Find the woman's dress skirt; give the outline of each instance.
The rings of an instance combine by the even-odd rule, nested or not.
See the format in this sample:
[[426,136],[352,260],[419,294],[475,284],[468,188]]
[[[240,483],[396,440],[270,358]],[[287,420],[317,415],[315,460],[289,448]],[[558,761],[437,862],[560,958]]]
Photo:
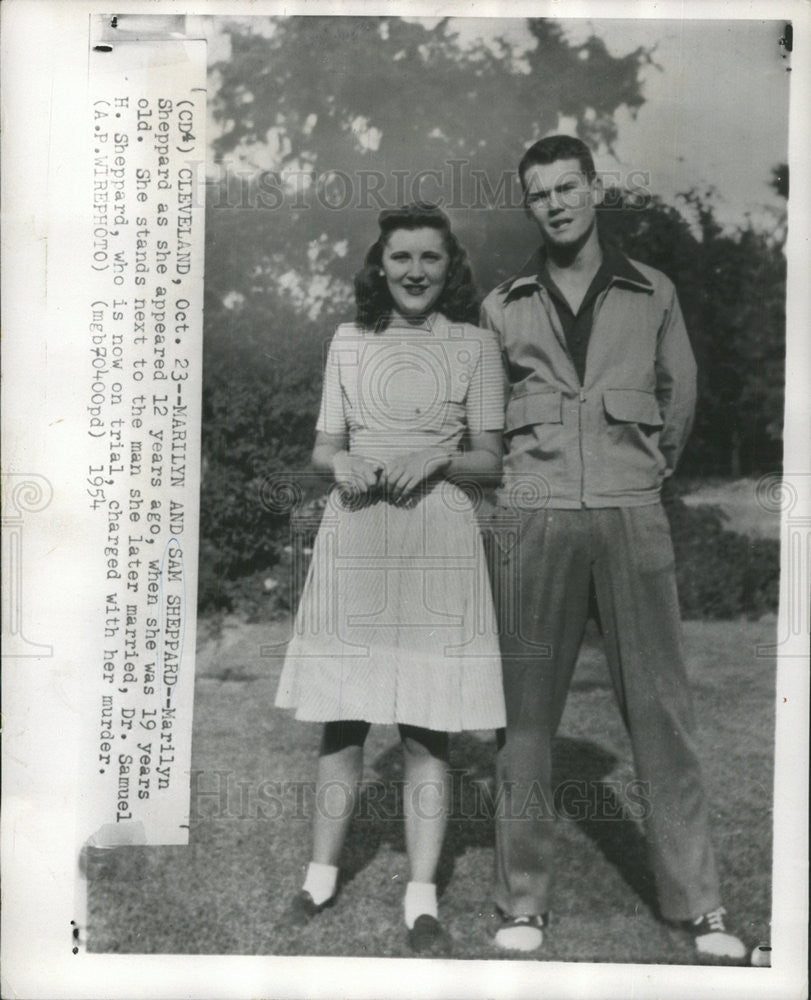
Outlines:
[[296,709],[296,718],[311,721],[364,720],[373,723],[404,723],[442,731],[497,728],[504,725],[504,701],[496,624],[483,546],[472,502],[462,489],[446,480],[429,484],[405,501],[396,502],[379,493],[352,500],[336,488],[331,494],[314,545],[311,561],[277,691],[276,705]]

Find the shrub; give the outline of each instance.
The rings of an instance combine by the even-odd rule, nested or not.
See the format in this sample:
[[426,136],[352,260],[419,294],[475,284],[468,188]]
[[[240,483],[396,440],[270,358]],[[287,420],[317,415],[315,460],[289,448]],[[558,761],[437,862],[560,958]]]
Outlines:
[[682,618],[732,619],[742,615],[752,618],[777,610],[779,593],[780,557],[779,542],[772,539],[751,538],[725,529],[723,512],[719,508],[707,505],[690,507],[679,498],[674,498],[665,505],[670,521],[676,560],[676,573]]

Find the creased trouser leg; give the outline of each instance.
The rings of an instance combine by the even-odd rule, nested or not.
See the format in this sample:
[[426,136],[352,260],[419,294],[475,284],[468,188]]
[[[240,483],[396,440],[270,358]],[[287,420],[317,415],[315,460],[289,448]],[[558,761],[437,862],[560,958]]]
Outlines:
[[664,510],[660,505],[592,511],[599,539],[594,574],[607,657],[617,699],[631,737],[637,777],[646,786],[648,847],[662,915],[670,919],[687,919],[712,910],[720,904],[717,873],[709,836],[709,813],[694,736],[694,715],[683,655],[681,627],[669,526]]
[[504,588],[518,604],[518,615],[502,604],[499,609],[502,621],[518,622],[518,628],[503,629],[501,639],[507,721],[506,733],[497,757],[497,785],[499,792],[496,825],[496,904],[511,916],[546,912],[554,868],[554,813],[551,780],[551,742],[562,714],[587,615],[590,571],[587,522],[577,516],[582,512],[554,510],[524,513],[518,542],[494,569],[513,581],[513,586]]

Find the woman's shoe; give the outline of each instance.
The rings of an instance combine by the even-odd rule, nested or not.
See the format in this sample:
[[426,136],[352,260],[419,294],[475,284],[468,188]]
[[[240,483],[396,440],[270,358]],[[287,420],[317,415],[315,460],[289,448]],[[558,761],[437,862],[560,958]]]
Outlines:
[[408,944],[412,951],[422,954],[447,955],[451,950],[451,939],[436,918],[428,914],[422,914],[416,918],[412,927],[408,932]]
[[321,904],[315,903],[311,894],[305,890],[300,890],[287,907],[282,919],[282,924],[291,927],[302,927],[306,925],[317,915],[334,904],[335,900],[335,894]]

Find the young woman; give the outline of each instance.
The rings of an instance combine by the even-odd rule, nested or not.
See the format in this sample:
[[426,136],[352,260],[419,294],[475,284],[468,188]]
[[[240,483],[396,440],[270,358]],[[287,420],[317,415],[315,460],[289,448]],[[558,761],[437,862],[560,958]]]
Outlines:
[[448,731],[502,727],[504,707],[498,643],[484,556],[472,499],[460,484],[488,485],[500,479],[503,417],[503,378],[498,348],[492,334],[469,324],[475,308],[472,274],[446,215],[433,205],[417,204],[379,214],[380,233],[355,280],[357,319],[337,330],[328,354],[312,464],[332,476],[336,485],[320,527],[277,694],[277,706],[295,708],[297,719],[325,722],[318,767],[316,801],[330,805],[315,812],[312,859],[302,888],[287,911],[288,924],[303,925],[335,900],[340,852],[351,820],[361,774],[363,745],[371,723],[398,724],[404,752],[404,817],[410,876],[403,903],[409,944],[417,952],[447,953],[451,940],[438,921],[435,876],[448,813]]

